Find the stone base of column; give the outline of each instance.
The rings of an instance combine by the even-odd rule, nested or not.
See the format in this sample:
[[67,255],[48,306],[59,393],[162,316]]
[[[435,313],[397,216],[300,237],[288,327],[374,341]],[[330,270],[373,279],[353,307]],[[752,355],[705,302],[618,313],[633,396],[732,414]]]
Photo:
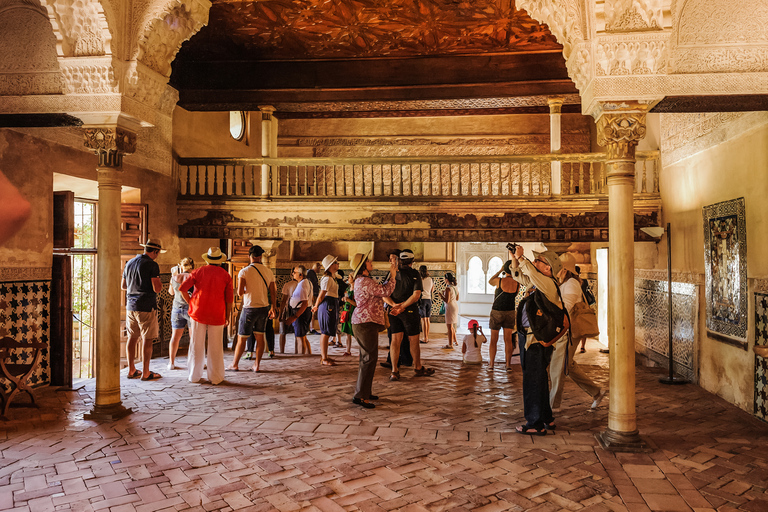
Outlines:
[[603,449],[614,452],[646,453],[652,451],[645,441],[641,439],[637,430],[633,432],[617,432],[608,428],[603,432],[594,435]]
[[98,421],[116,421],[132,413],[132,409],[124,407],[121,403],[103,406],[105,405],[95,405],[93,409],[89,412],[84,414],[83,419]]

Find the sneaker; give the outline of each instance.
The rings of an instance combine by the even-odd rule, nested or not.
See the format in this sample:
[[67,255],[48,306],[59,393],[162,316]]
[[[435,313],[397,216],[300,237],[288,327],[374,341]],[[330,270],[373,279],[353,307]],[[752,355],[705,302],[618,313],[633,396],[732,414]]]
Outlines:
[[269,351],[269,358],[274,358],[275,356],[275,352],[273,351]]
[[253,358],[252,352],[246,352],[244,355],[244,359],[247,360],[252,360]]
[[601,390],[595,398],[591,406],[591,409],[597,409],[601,402],[607,394],[607,390]]

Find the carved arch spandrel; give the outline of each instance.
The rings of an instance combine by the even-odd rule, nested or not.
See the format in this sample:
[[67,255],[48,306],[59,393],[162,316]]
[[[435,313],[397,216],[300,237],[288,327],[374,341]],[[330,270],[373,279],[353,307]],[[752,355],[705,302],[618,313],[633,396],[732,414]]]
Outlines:
[[104,6],[97,0],[41,0],[41,4],[47,11],[57,42],[57,52],[59,57],[82,57],[110,55],[112,51],[112,34],[110,30],[110,24]]
[[595,0],[517,0],[515,4],[517,8],[525,10],[531,17],[542,23],[546,23],[550,30],[564,47],[563,54],[567,61],[573,49],[581,42],[588,39],[587,28],[587,12],[586,2]]
[[169,77],[171,69],[171,63],[182,44],[208,23],[208,17],[211,4],[208,0],[156,0],[151,2],[143,13],[137,13],[135,30],[137,45],[131,56],[131,60],[135,59],[161,75]]

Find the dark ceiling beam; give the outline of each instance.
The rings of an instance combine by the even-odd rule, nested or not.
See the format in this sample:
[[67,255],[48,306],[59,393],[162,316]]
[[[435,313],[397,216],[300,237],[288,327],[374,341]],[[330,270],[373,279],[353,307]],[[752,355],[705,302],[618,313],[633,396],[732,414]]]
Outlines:
[[661,113],[690,113],[723,112],[764,111],[768,111],[768,95],[714,95],[712,96],[670,96],[666,97],[652,108],[650,112]]
[[79,118],[63,113],[29,113],[27,114],[0,114],[0,128],[35,128],[39,127],[44,128],[56,127],[79,126],[83,124]]

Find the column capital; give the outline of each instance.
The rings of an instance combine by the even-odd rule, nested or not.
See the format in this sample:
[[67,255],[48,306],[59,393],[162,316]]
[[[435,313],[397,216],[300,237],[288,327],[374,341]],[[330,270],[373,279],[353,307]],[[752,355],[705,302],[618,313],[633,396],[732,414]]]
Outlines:
[[137,138],[136,133],[118,126],[85,126],[83,129],[85,147],[94,151],[99,156],[99,167],[120,167],[122,163],[122,155],[134,153],[136,149]]
[[548,97],[547,100],[550,110],[550,114],[560,114],[564,103],[565,99],[564,97]]
[[638,143],[646,135],[646,112],[622,112],[620,113],[603,113],[597,121],[597,143],[601,146],[607,147],[609,160],[622,160],[635,161],[635,149]]
[[272,106],[266,105],[261,105],[257,107],[262,114],[262,120],[271,120],[272,116],[276,109]]

